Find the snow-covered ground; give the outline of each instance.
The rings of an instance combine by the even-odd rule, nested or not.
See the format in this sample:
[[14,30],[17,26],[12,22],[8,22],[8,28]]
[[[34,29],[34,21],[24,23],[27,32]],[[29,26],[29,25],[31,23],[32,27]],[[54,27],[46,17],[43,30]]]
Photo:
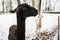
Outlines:
[[[0,40],[8,40],[9,29],[11,25],[16,25],[17,21],[16,22],[17,18],[16,20],[16,14],[11,14],[7,13],[5,14],[1,14],[0,17]],[[51,32],[54,28],[58,27],[58,18],[59,14],[43,14],[42,23],[41,32],[47,31]],[[30,17],[26,18],[26,23],[25,21],[26,25],[26,36],[29,37],[31,37],[26,40],[30,40],[34,37],[35,33],[35,20],[37,19],[37,15],[36,17]],[[58,34],[58,33],[57,31],[55,38],[55,40],[57,40]]]
[[0,40],[8,40],[8,34],[10,26],[14,24],[16,25],[16,14],[11,14],[7,13],[5,14],[1,14],[0,17]]
[[[52,32],[56,29],[54,28],[58,28],[58,16],[60,16],[60,14],[43,14],[42,22],[42,26],[40,32]],[[35,35],[35,22],[37,18],[37,16],[35,17],[28,17],[26,20],[26,36],[29,37],[31,37],[26,40],[31,40]],[[58,40],[58,29],[54,37],[54,40]]]

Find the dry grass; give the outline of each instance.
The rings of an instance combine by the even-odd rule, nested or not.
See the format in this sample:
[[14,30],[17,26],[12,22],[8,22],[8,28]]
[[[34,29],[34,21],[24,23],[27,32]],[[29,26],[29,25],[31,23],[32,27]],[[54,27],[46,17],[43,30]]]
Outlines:
[[57,31],[57,28],[55,29],[51,32],[39,32],[37,33],[35,38],[31,40],[54,40],[54,37]]

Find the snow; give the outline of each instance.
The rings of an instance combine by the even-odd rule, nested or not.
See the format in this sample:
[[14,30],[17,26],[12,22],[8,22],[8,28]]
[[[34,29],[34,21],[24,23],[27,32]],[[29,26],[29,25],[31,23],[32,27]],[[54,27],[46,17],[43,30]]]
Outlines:
[[[16,20],[16,14],[15,13],[13,14],[5,13],[7,14],[1,14],[0,17],[0,40],[8,40],[9,29],[11,25],[17,25],[17,20],[16,22],[17,18]],[[60,16],[60,14],[43,14],[42,23],[41,32],[47,31],[50,32],[54,30],[54,28],[58,27],[58,16]],[[26,22],[25,20],[26,26],[25,24],[26,28],[26,37],[27,39],[26,40],[30,39],[28,40],[31,40],[35,35],[35,22],[37,18],[37,16],[33,17],[34,16],[26,18]],[[57,32],[55,37],[54,40],[57,40],[58,34],[58,32]],[[30,38],[27,38],[28,37]]]
[[[16,20],[16,14],[11,14],[7,13],[5,14],[1,14],[0,17],[0,40],[8,40],[9,29],[11,25],[16,25],[17,21]],[[44,14],[42,19],[42,23],[41,32],[47,31],[48,29],[49,32],[52,31],[52,28],[58,27],[58,18],[59,14]],[[35,36],[35,20],[37,19],[37,15],[36,17],[31,16],[33,17],[30,17],[26,18],[26,23],[25,21],[26,25],[26,36],[29,37],[31,37],[26,39],[27,40],[29,39],[30,40]],[[57,32],[58,33],[57,31],[55,38],[55,40],[57,40],[57,34],[58,36]]]
[[[40,32],[53,32],[55,28],[58,28],[58,16],[60,16],[60,14],[44,14],[43,12],[42,24],[42,26]],[[36,35],[35,32],[35,20],[37,19],[37,15],[36,17],[28,17],[26,20],[26,36],[29,37],[30,37],[30,39],[28,38],[27,40],[29,39],[30,40]],[[58,38],[58,29],[54,37],[54,40],[57,40]]]
[[8,14],[4,14],[0,15],[0,40],[8,40],[8,38],[9,30],[10,26],[15,24],[16,26],[16,14],[12,14],[6,13]]

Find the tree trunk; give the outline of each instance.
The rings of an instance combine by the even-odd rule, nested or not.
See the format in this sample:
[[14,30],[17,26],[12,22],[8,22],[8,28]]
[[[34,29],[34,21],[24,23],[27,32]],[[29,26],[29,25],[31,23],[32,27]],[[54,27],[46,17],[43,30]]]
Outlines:
[[26,3],[26,0],[23,0],[24,3]]
[[3,12],[4,14],[4,0],[2,2]]
[[34,1],[35,0],[32,0],[32,6],[34,7],[35,6]]
[[41,22],[42,18],[41,11],[41,0],[39,0],[38,11],[38,17],[40,21],[39,20],[40,24],[40,28],[42,23]]
[[11,0],[7,0],[6,7],[6,12],[8,12],[12,10],[12,4]]
[[39,7],[38,11],[39,9],[39,15],[41,11],[41,0],[39,0],[39,2],[38,9]]
[[58,40],[60,40],[60,16],[58,16]]
[[12,4],[11,0],[10,1],[10,10],[12,10]]

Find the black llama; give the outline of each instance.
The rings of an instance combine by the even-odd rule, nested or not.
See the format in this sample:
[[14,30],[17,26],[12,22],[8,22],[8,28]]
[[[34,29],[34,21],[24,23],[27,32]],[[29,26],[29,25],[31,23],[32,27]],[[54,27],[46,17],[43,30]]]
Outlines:
[[[25,40],[25,19],[30,16],[36,16],[38,14],[37,10],[29,5],[25,4],[19,4],[17,8],[13,10],[9,11],[12,13],[16,12],[17,16],[17,30],[15,30],[15,32],[17,40]],[[13,38],[12,36],[11,38]]]
[[9,29],[9,34],[8,39],[11,40],[17,40],[16,37],[16,35],[17,25],[12,25]]

